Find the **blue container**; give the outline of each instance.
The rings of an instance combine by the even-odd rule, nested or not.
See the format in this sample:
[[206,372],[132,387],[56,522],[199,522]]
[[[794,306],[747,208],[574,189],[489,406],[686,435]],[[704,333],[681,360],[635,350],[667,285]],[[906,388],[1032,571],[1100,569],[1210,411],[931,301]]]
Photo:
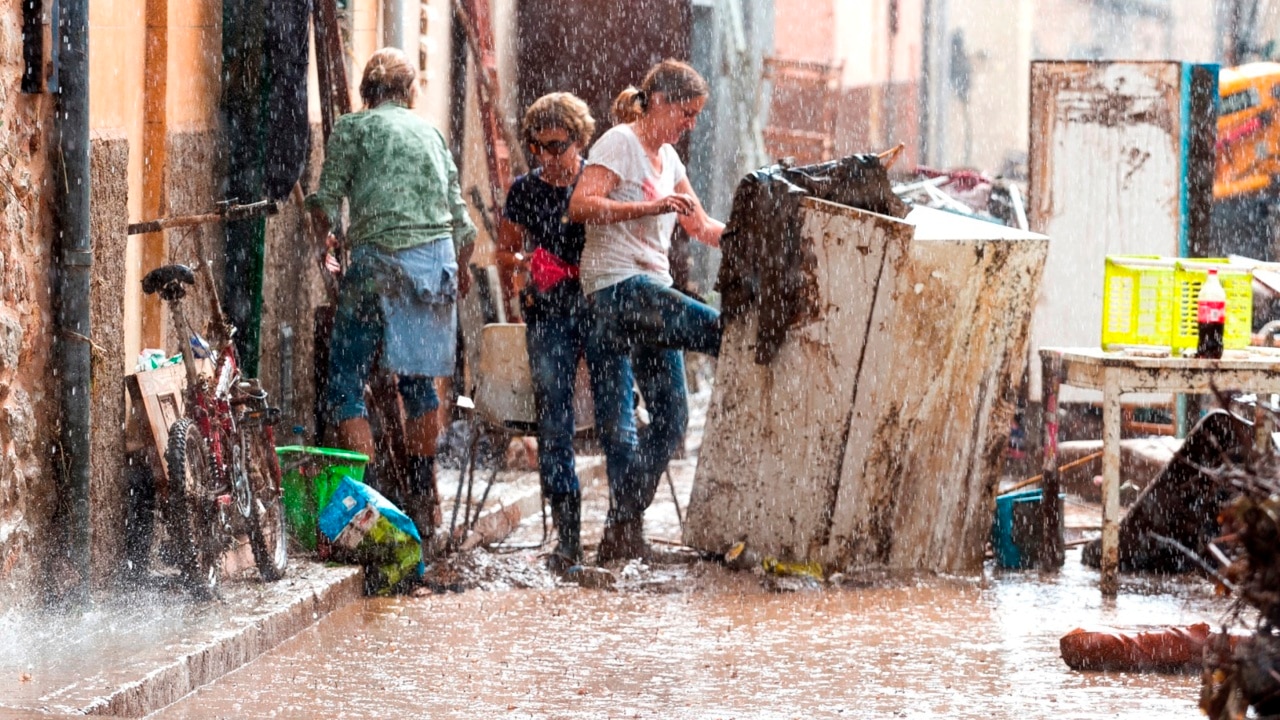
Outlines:
[[[1042,489],[1031,489],[996,497],[996,511],[991,533],[991,543],[997,564],[1002,568],[1021,569],[1034,566],[1041,536],[1040,509]],[[1060,493],[1059,498],[1066,497]]]

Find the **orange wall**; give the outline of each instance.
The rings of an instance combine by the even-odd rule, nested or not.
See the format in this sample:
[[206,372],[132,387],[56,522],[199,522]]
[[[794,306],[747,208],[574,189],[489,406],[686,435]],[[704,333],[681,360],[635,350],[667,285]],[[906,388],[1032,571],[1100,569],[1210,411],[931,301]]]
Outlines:
[[781,58],[829,63],[835,58],[835,3],[839,0],[775,0],[775,54]]
[[[90,125],[94,130],[122,130],[129,143],[129,222],[165,216],[168,212],[163,173],[167,159],[167,139],[175,133],[209,130],[217,125],[221,68],[222,0],[90,0]],[[159,307],[150,301],[143,302],[138,289],[143,270],[166,261],[167,249],[163,236],[130,236],[126,254],[125,318],[125,364],[130,370],[140,349],[161,343]],[[416,11],[409,14],[406,36],[416,37],[415,29],[426,29],[423,47],[429,52],[428,66],[416,109],[448,134],[450,0],[426,0],[426,22],[419,23]],[[349,21],[348,76],[356,110],[360,101],[355,91],[364,62],[382,43],[380,16],[382,0],[355,0]],[[311,74],[312,117],[319,121],[314,65]],[[417,57],[419,47],[409,47],[410,57]]]

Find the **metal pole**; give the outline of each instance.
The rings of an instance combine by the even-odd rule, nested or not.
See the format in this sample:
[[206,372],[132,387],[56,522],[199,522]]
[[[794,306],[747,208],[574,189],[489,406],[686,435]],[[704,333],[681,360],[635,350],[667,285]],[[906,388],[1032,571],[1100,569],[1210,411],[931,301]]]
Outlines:
[[54,365],[59,382],[61,416],[57,470],[62,513],[68,534],[66,552],[78,579],[67,600],[84,601],[88,597],[92,535],[90,519],[90,310],[89,306],[92,257],[90,239],[90,197],[88,23],[88,0],[62,0],[58,31],[59,87],[54,108],[60,171],[55,263],[58,331]]
[[1043,462],[1041,509],[1042,535],[1039,550],[1038,564],[1041,571],[1057,571],[1064,563],[1064,550],[1062,543],[1063,508],[1059,498],[1060,486],[1057,460],[1058,448],[1058,397],[1061,381],[1062,359],[1060,354],[1054,351],[1040,350],[1040,358],[1042,365],[1042,426],[1044,435],[1042,444]]

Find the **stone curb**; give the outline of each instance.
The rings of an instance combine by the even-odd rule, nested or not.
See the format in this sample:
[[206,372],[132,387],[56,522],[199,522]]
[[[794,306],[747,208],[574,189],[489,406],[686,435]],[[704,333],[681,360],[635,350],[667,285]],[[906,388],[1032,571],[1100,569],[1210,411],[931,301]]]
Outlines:
[[[82,714],[104,717],[143,717],[168,706],[200,688],[242,667],[332,612],[363,597],[363,575],[357,567],[351,567],[349,573],[340,579],[320,585],[240,628],[227,631],[225,635],[179,657],[136,681],[124,684],[108,694],[78,709]],[[491,502],[491,507],[481,513],[477,526],[507,523],[518,525],[523,518],[537,515],[541,510],[541,493],[535,487],[505,503]]]
[[84,714],[127,717],[141,717],[167,706],[199,688],[243,666],[319,620],[329,613],[362,597],[363,576],[357,567],[344,577],[317,588],[282,607],[273,610],[249,625],[229,632],[224,636],[178,658],[168,665],[152,672],[140,680],[123,685],[110,694],[81,709]]

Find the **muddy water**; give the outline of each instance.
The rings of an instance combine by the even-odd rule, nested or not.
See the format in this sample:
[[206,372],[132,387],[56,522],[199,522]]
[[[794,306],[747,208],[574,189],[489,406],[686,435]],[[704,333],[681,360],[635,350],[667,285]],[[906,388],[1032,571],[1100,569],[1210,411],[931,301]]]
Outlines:
[[707,566],[666,574],[631,567],[631,578],[660,578],[613,593],[561,587],[369,600],[348,606],[237,672],[156,715],[166,719],[221,717],[613,718],[973,717],[988,718],[1197,717],[1195,677],[1074,673],[1057,656],[1057,637],[1075,626],[1100,623],[1139,626],[1213,619],[1220,606],[1200,580],[1180,580],[1159,584],[1129,580],[1117,601],[1102,602],[1094,575],[1071,556],[1064,574],[1044,582],[1033,574],[988,574],[978,579],[882,579],[870,586],[783,593],[769,591],[760,577]]

